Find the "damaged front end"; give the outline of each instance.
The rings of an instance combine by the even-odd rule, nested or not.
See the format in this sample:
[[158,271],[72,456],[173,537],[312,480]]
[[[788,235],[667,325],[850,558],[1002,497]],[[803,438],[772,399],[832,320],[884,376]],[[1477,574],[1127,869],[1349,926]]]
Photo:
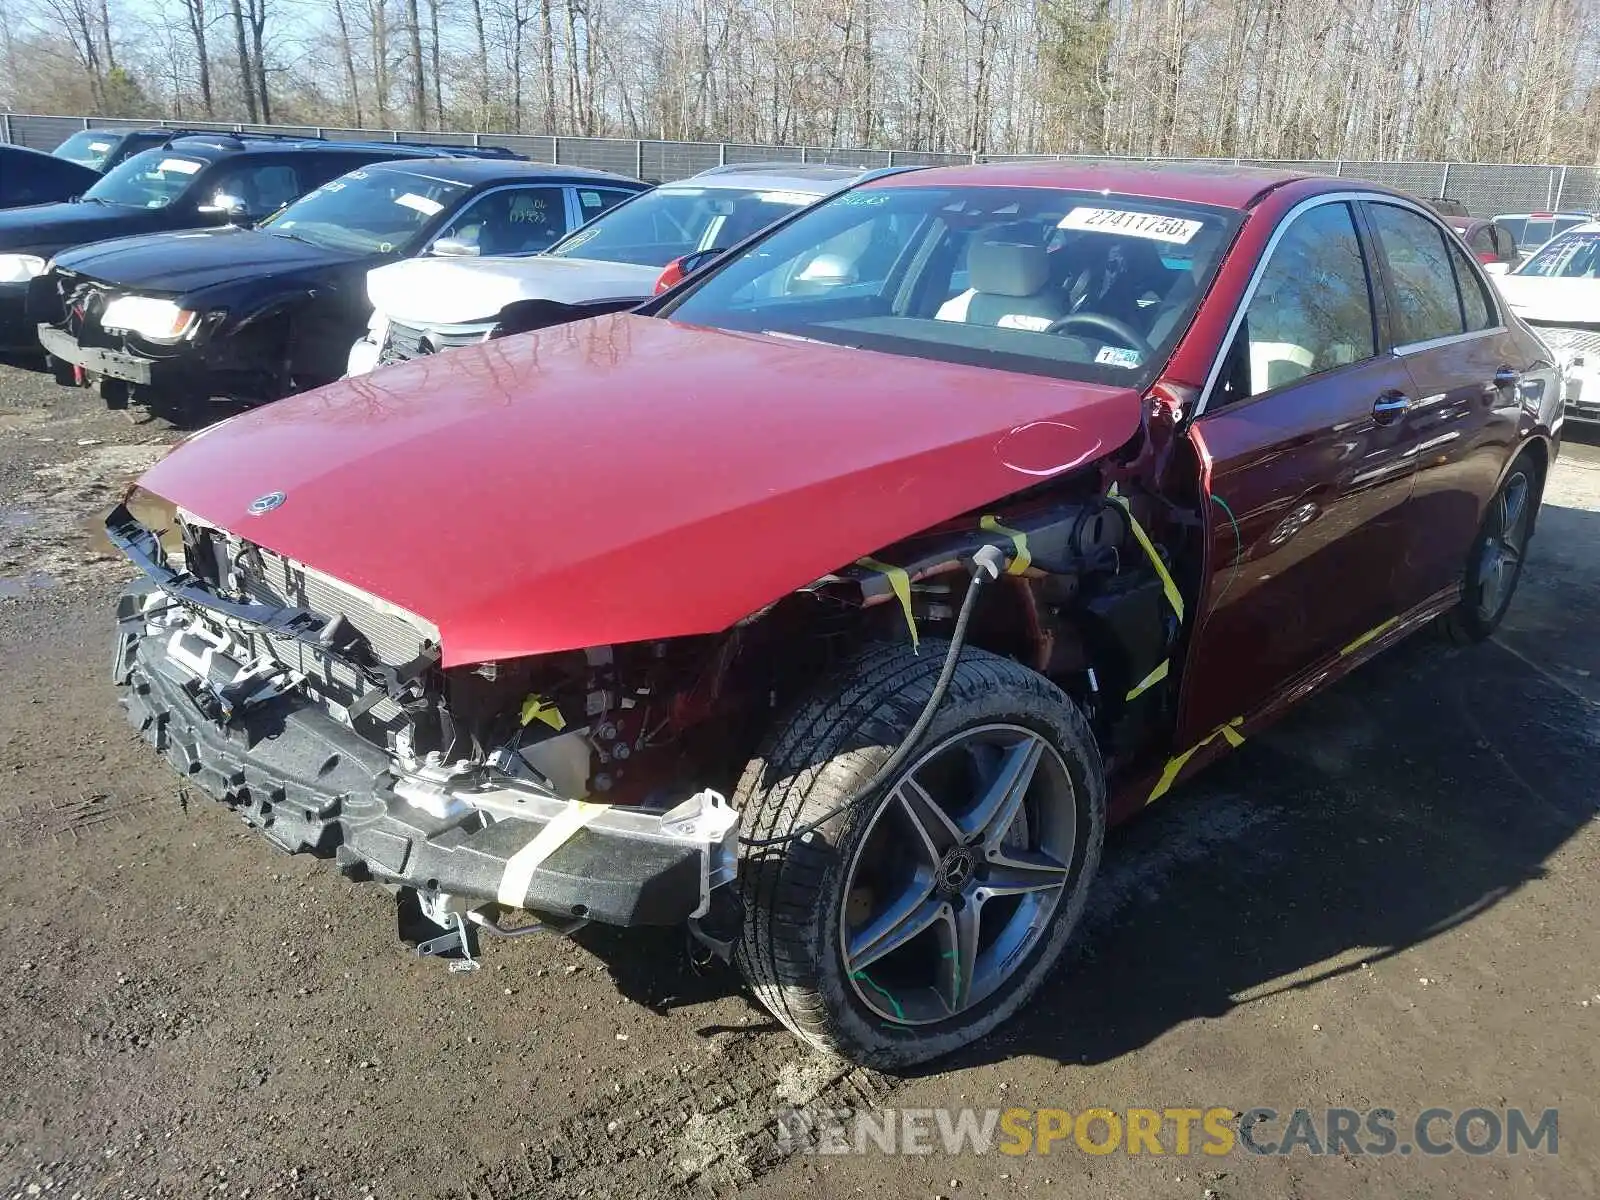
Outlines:
[[[171,530],[181,536],[183,567],[171,565],[161,536],[123,504],[107,517],[107,534],[146,576],[121,596],[113,673],[130,720],[181,774],[232,808],[283,850],[334,857],[348,873],[414,891],[426,916],[463,929],[462,916],[495,931],[502,912],[525,909],[557,926],[590,920],[619,925],[673,925],[707,912],[713,891],[734,879],[737,818],[719,791],[657,785],[627,803],[592,803],[615,785],[608,764],[625,763],[632,747],[619,740],[618,719],[625,711],[604,652],[578,653],[572,662],[440,670],[437,633],[415,616],[183,513]],[[573,684],[591,687],[577,703],[567,695]]]

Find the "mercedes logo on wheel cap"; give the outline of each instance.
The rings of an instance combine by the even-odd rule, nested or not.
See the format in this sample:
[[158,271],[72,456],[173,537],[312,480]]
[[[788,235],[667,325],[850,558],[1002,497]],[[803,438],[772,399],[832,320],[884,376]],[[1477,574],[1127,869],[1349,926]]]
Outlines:
[[248,514],[254,516],[263,515],[280,507],[286,501],[286,494],[281,491],[274,491],[258,497],[249,504],[247,508]]

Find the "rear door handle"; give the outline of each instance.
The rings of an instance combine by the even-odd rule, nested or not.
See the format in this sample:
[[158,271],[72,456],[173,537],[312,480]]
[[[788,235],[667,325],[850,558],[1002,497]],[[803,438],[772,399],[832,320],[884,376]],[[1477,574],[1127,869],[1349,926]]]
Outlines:
[[1411,407],[1411,398],[1404,393],[1399,391],[1386,391],[1379,396],[1373,406],[1373,416],[1380,424],[1392,422],[1404,414]]

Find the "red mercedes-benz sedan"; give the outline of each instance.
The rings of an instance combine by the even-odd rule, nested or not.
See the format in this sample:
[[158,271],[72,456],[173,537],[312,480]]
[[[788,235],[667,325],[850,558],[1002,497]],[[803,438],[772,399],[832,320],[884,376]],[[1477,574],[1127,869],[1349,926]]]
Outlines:
[[386,882],[433,924],[420,948],[471,957],[481,935],[582,923],[677,924],[736,962],[765,1006],[809,1044],[883,1066],[925,1060],[983,1035],[1032,998],[1074,934],[1095,876],[1105,832],[1304,697],[1431,621],[1467,642],[1489,636],[1511,602],[1559,436],[1561,387],[1546,348],[1509,310],[1438,216],[1404,195],[1343,181],[1236,170],[1049,164],[909,171],[870,179],[757,236],[641,309],[421,359],[237,416],[179,447],[108,518],[109,533],[146,576],[121,599],[114,676],[131,719],[171,762],[283,848],[335,856],[349,873]]

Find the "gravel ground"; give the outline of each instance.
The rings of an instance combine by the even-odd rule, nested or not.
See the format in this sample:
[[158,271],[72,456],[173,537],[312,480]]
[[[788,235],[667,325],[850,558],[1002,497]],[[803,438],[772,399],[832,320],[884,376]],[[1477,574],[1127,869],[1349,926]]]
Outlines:
[[[482,972],[456,975],[398,945],[387,893],[343,880],[324,862],[278,856],[220,807],[185,793],[124,726],[108,685],[110,603],[126,570],[94,539],[90,519],[177,435],[126,421],[28,371],[0,367],[0,902],[8,914],[0,1004],[0,1195],[524,1198],[635,1195],[958,1197],[1093,1190],[1114,1198],[1581,1196],[1599,1194],[1600,840],[1594,765],[1600,745],[1600,642],[1591,619],[1600,589],[1600,450],[1570,442],[1554,477],[1522,592],[1495,644],[1455,652],[1420,636],[1301,709],[1111,840],[1083,955],[1005,1035],[936,1070],[897,1080],[807,1057],[754,1006],[725,971],[688,966],[679,937],[588,930],[572,941],[534,938],[489,946]],[[772,1134],[773,1111],[792,1103],[880,1112],[945,1106],[1395,1108],[1405,1121],[1428,1106],[1560,1108],[1559,1156],[1093,1157],[1059,1147],[1050,1157],[790,1155]]]

